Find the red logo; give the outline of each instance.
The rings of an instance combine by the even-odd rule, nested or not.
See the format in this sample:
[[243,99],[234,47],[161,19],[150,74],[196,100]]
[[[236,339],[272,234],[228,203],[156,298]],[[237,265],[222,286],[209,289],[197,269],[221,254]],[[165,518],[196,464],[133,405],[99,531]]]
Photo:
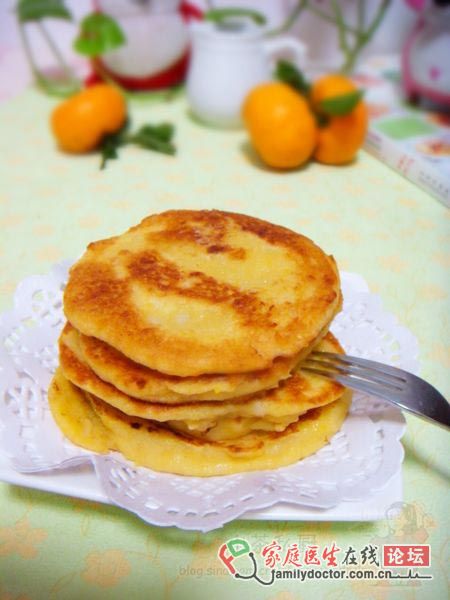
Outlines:
[[383,545],[383,567],[430,567],[430,545]]

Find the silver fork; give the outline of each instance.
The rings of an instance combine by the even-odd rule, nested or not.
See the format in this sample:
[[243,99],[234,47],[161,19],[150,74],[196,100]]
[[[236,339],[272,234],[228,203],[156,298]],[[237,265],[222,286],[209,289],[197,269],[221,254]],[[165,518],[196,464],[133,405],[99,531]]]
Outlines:
[[347,387],[379,397],[407,411],[450,429],[450,405],[441,393],[431,385],[419,377],[401,369],[373,361],[346,355],[314,351],[302,363],[301,368],[308,371],[336,381]]

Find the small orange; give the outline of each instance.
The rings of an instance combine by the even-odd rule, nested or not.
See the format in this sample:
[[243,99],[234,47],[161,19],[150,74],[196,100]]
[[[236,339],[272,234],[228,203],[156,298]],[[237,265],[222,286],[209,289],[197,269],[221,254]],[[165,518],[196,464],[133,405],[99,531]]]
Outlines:
[[[360,100],[350,113],[340,116],[331,116],[325,125],[319,128],[317,145],[313,158],[322,163],[336,165],[345,164],[352,160],[363,143],[366,135],[368,120],[368,110],[364,101]],[[352,81],[343,75],[331,74],[318,79],[313,85],[310,94],[310,99],[313,109],[320,113],[320,103],[327,99],[333,98],[357,91],[357,88]]]
[[108,84],[100,83],[86,89],[72,96],[67,100],[58,105],[51,114],[51,127],[60,148],[66,152],[75,153],[83,153],[94,149],[99,143],[104,135],[117,131],[125,122],[127,111],[125,99],[118,89]]
[[244,102],[242,112],[244,122],[248,130],[253,146],[263,161],[268,165],[274,168],[287,169],[298,167],[307,161],[312,154],[317,140],[317,128],[315,120],[305,99],[286,84],[279,82],[272,82],[259,85],[250,91]]

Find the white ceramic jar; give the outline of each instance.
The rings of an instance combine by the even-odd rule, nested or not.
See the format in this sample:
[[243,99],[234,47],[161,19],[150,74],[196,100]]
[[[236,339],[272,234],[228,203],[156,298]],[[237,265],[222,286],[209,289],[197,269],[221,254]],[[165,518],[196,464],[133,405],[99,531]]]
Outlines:
[[126,44],[116,50],[106,53],[102,57],[102,62],[110,73],[118,77],[140,80],[148,79],[166,71],[182,59],[189,49],[189,34],[187,24],[183,19],[179,9],[182,0],[153,0],[149,2],[130,2],[130,0],[97,0],[98,8],[117,20],[126,37]]
[[191,24],[192,50],[191,60],[187,80],[187,95],[191,110],[195,117],[208,124],[220,127],[241,127],[241,106],[248,92],[258,84],[272,79],[272,72],[276,56],[287,56],[300,67],[304,65],[306,53],[304,45],[296,38],[285,36],[266,40],[260,27],[250,24],[235,28],[226,29],[209,22],[196,22]]

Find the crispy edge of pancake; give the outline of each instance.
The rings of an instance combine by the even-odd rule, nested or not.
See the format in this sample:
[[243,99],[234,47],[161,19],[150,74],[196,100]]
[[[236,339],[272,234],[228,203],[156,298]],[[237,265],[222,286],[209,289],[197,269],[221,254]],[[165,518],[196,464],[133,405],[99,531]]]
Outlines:
[[261,432],[249,434],[242,439],[225,442],[205,441],[183,435],[149,421],[135,419],[121,413],[92,396],[89,397],[92,406],[110,434],[116,449],[137,465],[160,471],[183,475],[200,477],[232,474],[247,471],[275,469],[294,463],[312,454],[324,446],[341,427],[347,415],[351,402],[351,393],[347,390],[341,398],[325,406],[310,410],[289,426],[282,432]]
[[[232,415],[238,415],[244,417],[262,417],[266,414],[270,414],[270,403],[275,403],[277,407],[276,417],[298,414],[333,401],[342,394],[343,387],[339,384],[309,373],[300,372],[281,382],[280,387],[290,386],[291,390],[290,394],[297,394],[304,404],[299,406],[288,399],[283,401],[279,388],[275,388],[248,396],[232,399],[222,402],[194,402],[190,401],[177,404],[168,404],[152,402],[144,402],[124,394],[108,383],[101,380],[88,366],[83,364],[72,350],[67,347],[64,342],[60,340],[60,367],[65,377],[76,386],[100,399],[128,415],[159,421],[180,421],[195,420],[195,411],[200,407],[197,413],[199,420],[208,419],[216,420]],[[319,345],[331,351],[343,353],[338,340],[328,332]],[[326,390],[309,398],[305,391],[305,382],[308,386],[308,381],[324,383]]]
[[[326,324],[330,323],[340,302],[339,274],[333,257],[328,256],[311,240],[284,227],[245,215],[220,211],[191,211],[175,210],[148,217],[122,235],[133,234],[141,229],[150,231],[152,224],[162,223],[162,227],[158,232],[174,242],[181,236],[207,253],[209,247],[198,243],[195,234],[200,224],[206,229],[212,225],[226,234],[234,227],[246,234],[250,234],[270,245],[284,248],[294,261],[300,262],[305,269],[299,276],[295,288],[300,291],[306,278],[314,288],[314,293],[306,298],[300,297],[294,302],[295,310],[289,322],[279,328],[271,318],[263,323],[238,326],[235,335],[209,342],[207,337],[192,339],[170,335],[161,327],[149,324],[131,302],[130,276],[119,278],[111,266],[101,261],[102,250],[119,240],[119,236],[90,244],[85,254],[71,269],[64,295],[64,309],[68,320],[82,333],[99,338],[116,348],[136,362],[169,374],[187,376],[221,372],[228,373],[244,372],[268,368],[277,356],[292,356],[311,344]],[[230,294],[202,298],[202,302],[212,303],[217,302],[227,306],[223,314],[238,316],[253,297],[249,293],[239,296],[240,289]],[[163,279],[165,294],[171,291],[169,274],[175,271],[172,278],[177,282],[176,294],[183,294],[184,287],[177,284],[182,274],[177,264],[162,260],[159,270]],[[135,268],[145,282],[150,274],[154,279],[156,265],[149,261],[150,248],[141,254],[141,264]],[[239,294],[235,301],[229,302],[234,293]],[[120,326],[124,320],[128,323],[126,329]],[[216,281],[217,285],[227,287],[225,283]],[[269,315],[272,307],[265,306]]]
[[65,436],[75,444],[94,451],[103,453],[109,450],[117,450],[137,465],[158,471],[190,476],[212,476],[232,474],[245,471],[274,469],[294,463],[312,454],[324,446],[341,427],[347,415],[351,402],[351,394],[348,389],[339,400],[325,406],[310,410],[282,432],[251,434],[239,442],[206,442],[177,433],[151,421],[129,417],[91,395],[83,393],[80,389],[66,381],[61,373],[57,371],[50,388],[49,396],[52,415]]
[[195,400],[214,400],[221,401],[233,397],[245,395],[276,386],[280,380],[287,378],[292,370],[303,357],[304,353],[291,357],[281,357],[275,360],[273,365],[266,370],[237,374],[210,374],[183,378],[163,374],[136,363],[115,349],[100,340],[79,333],[68,324],[65,329],[66,334],[72,335],[70,328],[78,337],[80,350],[85,363],[103,380],[113,385],[121,391],[140,400],[178,402],[188,399]]
[[82,396],[82,392],[68,380],[64,376],[62,370],[58,368],[53,377],[48,392],[48,398],[50,410],[55,421],[59,428],[69,440],[79,446],[100,453],[107,453],[113,446],[109,433],[93,408]]
[[290,374],[298,365],[320,342],[328,331],[328,325],[323,329],[311,345],[294,357],[278,357],[270,368],[260,371],[236,374],[212,374],[186,378],[165,375],[136,363],[115,349],[95,338],[85,336],[73,328],[68,322],[62,331],[61,338],[77,355],[80,360],[92,369],[99,378],[131,397],[146,401],[177,403],[188,401],[220,401],[248,395],[277,386],[281,380],[288,378]]

